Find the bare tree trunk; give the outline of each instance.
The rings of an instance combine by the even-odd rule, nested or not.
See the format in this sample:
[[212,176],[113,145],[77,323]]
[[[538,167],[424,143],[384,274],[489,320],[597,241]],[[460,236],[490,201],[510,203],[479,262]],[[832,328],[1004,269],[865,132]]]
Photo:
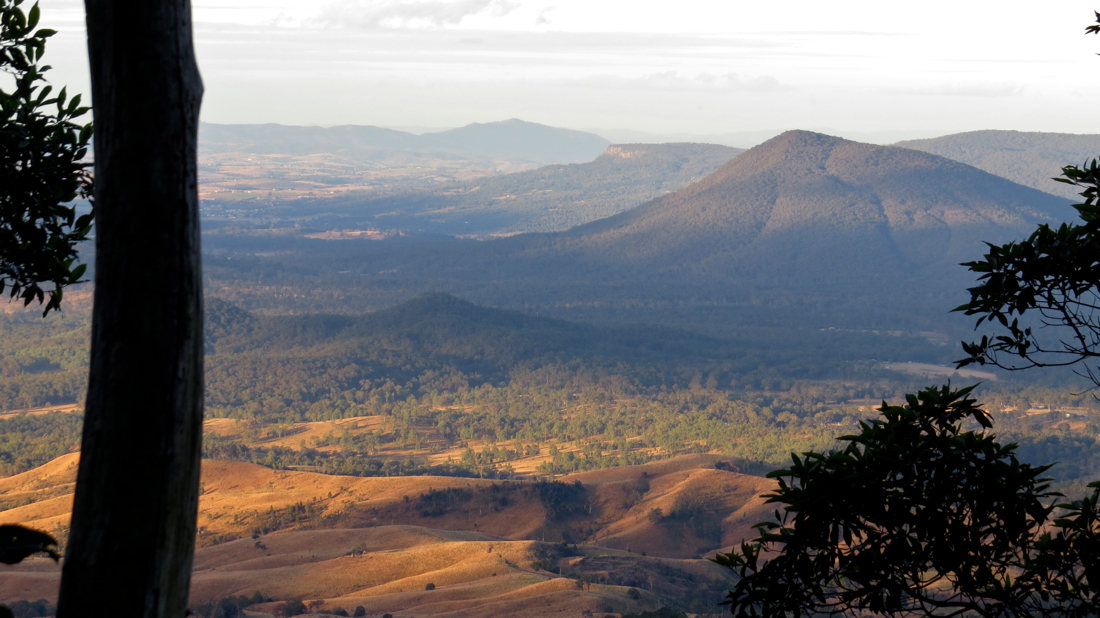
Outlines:
[[196,149],[202,85],[193,53],[190,0],[86,0],[95,130],[96,266],[90,375],[80,464],[58,608],[59,617],[184,617],[188,597],[195,540],[201,448],[203,338]]

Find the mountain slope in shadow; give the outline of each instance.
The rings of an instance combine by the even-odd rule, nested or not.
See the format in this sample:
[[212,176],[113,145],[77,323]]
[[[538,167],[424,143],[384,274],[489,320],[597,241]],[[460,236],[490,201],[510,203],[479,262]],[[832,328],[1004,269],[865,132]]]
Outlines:
[[927,152],[965,163],[1020,184],[1078,202],[1078,190],[1069,185],[1051,180],[1060,175],[1063,167],[1069,165],[1083,165],[1087,160],[1100,156],[1100,135],[988,130],[961,133],[934,138],[897,142],[896,146]]

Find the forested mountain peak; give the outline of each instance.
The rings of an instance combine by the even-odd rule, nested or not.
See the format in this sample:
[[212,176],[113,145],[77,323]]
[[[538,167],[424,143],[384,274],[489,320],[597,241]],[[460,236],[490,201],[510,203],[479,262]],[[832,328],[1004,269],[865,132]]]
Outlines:
[[1068,214],[1067,202],[945,158],[901,148],[860,143],[808,131],[788,131],[734,158],[705,179],[625,213],[573,229],[565,235],[589,255],[654,270],[694,270],[768,277],[796,273],[817,279],[824,272],[882,272],[892,267],[908,269],[934,263],[953,264],[977,254],[982,239],[993,239]]

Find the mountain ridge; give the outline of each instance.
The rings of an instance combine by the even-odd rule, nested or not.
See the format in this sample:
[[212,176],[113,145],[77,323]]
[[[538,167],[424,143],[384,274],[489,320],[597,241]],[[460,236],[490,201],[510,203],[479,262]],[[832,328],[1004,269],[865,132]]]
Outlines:
[[611,142],[592,133],[559,128],[513,119],[498,122],[478,123],[435,133],[416,134],[369,125],[343,125],[331,127],[290,126],[271,123],[255,125],[224,125],[205,123],[200,124],[199,144],[201,152],[253,152],[257,154],[376,153],[399,151],[449,154],[454,156],[514,159],[542,163],[568,163],[588,161],[598,156]]
[[404,296],[390,295],[389,305],[429,290],[447,290],[482,305],[520,307],[574,320],[653,321],[715,333],[731,322],[779,327],[792,321],[824,327],[944,332],[948,311],[961,302],[974,277],[958,264],[981,256],[984,241],[1001,242],[1026,235],[1039,223],[1071,218],[1070,202],[940,156],[903,148],[859,143],[805,131],[790,131],[740,154],[703,179],[622,213],[561,232],[517,235],[485,242],[398,244],[303,244],[293,258],[264,258],[265,268],[302,268],[319,258],[374,290],[405,289]]
[[1076,187],[1053,181],[1066,165],[1081,165],[1090,159],[1100,155],[1100,135],[1000,130],[980,130],[927,139],[901,141],[893,145],[922,151],[959,161],[1030,187],[1074,201],[1080,201]]
[[[776,252],[796,249],[781,237],[795,234],[801,253],[806,254],[818,242],[811,238],[827,228],[836,235],[856,235],[847,246],[857,258],[858,245],[872,243],[871,252],[860,260],[890,260],[898,266],[962,261],[982,248],[972,237],[976,233],[1026,229],[1039,222],[1070,214],[1067,202],[941,157],[887,146],[868,145],[805,131],[789,131],[739,155],[711,175],[675,193],[654,200],[629,211],[563,232],[557,237],[588,255],[596,254],[623,267],[667,268],[671,257],[678,259],[680,268],[692,263],[710,275],[748,261],[753,269],[760,265],[747,254],[766,249]],[[780,246],[752,248],[751,244],[779,242]],[[973,234],[957,233],[971,227]]]

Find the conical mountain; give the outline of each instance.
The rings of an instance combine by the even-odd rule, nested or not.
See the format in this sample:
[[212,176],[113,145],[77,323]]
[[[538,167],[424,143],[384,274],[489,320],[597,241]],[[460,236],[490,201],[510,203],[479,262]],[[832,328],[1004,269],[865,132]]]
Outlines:
[[555,248],[583,262],[596,261],[617,271],[722,278],[828,282],[835,279],[895,278],[899,274],[938,270],[978,256],[984,247],[982,240],[999,241],[1030,231],[1038,222],[1059,220],[1071,214],[1067,201],[941,157],[901,148],[860,143],[806,131],[789,131],[736,157],[704,180],[627,212],[562,233]]
[[783,329],[793,324],[820,327],[922,331],[940,329],[948,310],[962,302],[975,277],[958,263],[981,257],[985,241],[998,242],[1025,237],[1041,222],[1072,218],[1071,202],[936,155],[903,148],[865,144],[805,131],[791,131],[742,153],[701,180],[625,212],[559,233],[519,235],[485,242],[314,243],[302,246],[315,253],[316,267],[348,273],[354,287],[415,293],[442,289],[484,305],[510,307],[578,320],[653,321],[716,333],[727,325],[765,324]]

